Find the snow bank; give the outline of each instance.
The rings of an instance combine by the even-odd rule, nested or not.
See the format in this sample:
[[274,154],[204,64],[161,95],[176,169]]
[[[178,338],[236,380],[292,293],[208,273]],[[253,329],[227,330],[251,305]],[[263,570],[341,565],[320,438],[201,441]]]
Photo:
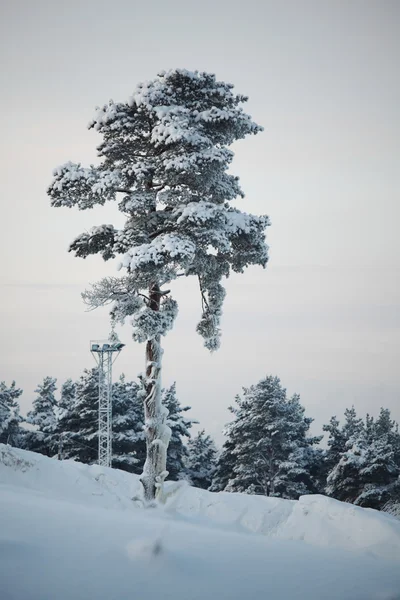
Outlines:
[[341,548],[347,550],[368,552],[372,555],[400,561],[400,521],[389,515],[370,509],[364,509],[320,495],[303,496],[297,501],[293,501],[242,494],[221,492],[217,494],[194,488],[187,485],[178,490],[167,502],[166,510],[190,517],[203,517],[217,525],[223,525],[286,540],[300,540],[316,546]]
[[138,478],[120,471],[53,460],[35,454],[0,446],[0,587],[2,600],[123,600],[127,598],[153,600],[198,600],[209,599],[250,600],[264,598],[271,600],[400,600],[400,546],[400,523],[395,519],[370,510],[356,508],[318,496],[305,497],[296,502],[225,493],[215,494],[176,484],[167,486],[168,500],[163,510],[142,510],[132,499],[139,490]]

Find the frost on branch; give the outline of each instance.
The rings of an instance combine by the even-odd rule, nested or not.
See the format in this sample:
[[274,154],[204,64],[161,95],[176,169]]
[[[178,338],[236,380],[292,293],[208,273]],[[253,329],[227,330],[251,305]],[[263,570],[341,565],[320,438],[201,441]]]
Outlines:
[[53,170],[54,180],[48,189],[48,193],[52,200],[51,205],[57,207],[64,206],[69,207],[76,206],[81,210],[91,208],[97,204],[104,204],[106,200],[115,199],[116,189],[120,183],[119,169],[109,170],[94,167],[84,168],[79,164],[69,162]]
[[220,345],[221,332],[219,327],[222,314],[222,307],[226,292],[220,283],[214,281],[209,283],[206,288],[201,288],[203,308],[202,316],[196,328],[197,332],[203,337],[205,347],[212,352],[218,349]]
[[123,323],[126,316],[132,315],[143,306],[143,300],[137,294],[137,289],[134,281],[130,276],[118,278],[116,277],[108,277],[103,279],[96,283],[92,284],[90,289],[85,291],[82,295],[84,302],[91,310],[114,302],[112,313],[113,320]]
[[69,251],[75,252],[75,256],[85,258],[90,255],[100,253],[105,261],[115,257],[114,246],[115,237],[117,232],[112,225],[103,225],[91,228],[89,232],[86,232],[80,235],[70,244]]
[[148,307],[143,306],[141,310],[134,315],[132,320],[133,332],[132,336],[135,341],[142,342],[149,340],[161,335],[165,335],[172,327],[178,312],[178,306],[175,300],[168,297],[161,301],[160,311],[155,311]]
[[181,235],[173,234],[162,234],[149,243],[134,247],[123,257],[121,266],[127,268],[133,275],[141,273],[149,273],[151,282],[156,277],[163,282],[167,271],[169,281],[174,278],[170,268],[178,265],[182,268],[191,264],[195,254],[196,246],[189,238]]
[[237,177],[228,172],[234,157],[230,144],[262,130],[242,108],[247,97],[234,93],[232,84],[218,81],[213,74],[177,69],[160,73],[154,80],[139,84],[127,102],[109,102],[97,110],[94,118],[89,125],[103,137],[98,147],[99,165],[86,168],[77,163],[67,163],[55,170],[53,182],[48,190],[54,206],[76,206],[81,210],[118,198],[118,209],[127,217],[123,228],[118,230],[111,225],[100,225],[78,236],[71,244],[70,251],[83,258],[98,252],[105,260],[119,256],[119,267],[133,283],[129,290],[131,299],[109,290],[112,295],[106,296],[104,286],[100,295],[106,302],[113,301],[113,318],[122,322],[126,316],[133,316],[134,339],[145,341],[166,331],[165,314],[152,315],[153,306],[148,301],[150,287],[154,284],[162,286],[181,276],[196,275],[201,282],[202,314],[197,330],[210,350],[215,350],[219,344],[221,319],[224,295],[222,280],[233,271],[241,273],[249,265],[267,266],[268,248],[265,242],[264,232],[269,223],[268,217],[248,214],[230,205],[231,201],[244,196]]

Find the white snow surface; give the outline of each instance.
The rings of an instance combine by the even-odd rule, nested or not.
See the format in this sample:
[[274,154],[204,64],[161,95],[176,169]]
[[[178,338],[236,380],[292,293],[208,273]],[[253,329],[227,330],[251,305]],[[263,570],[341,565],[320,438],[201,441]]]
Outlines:
[[144,509],[135,498],[140,492],[139,477],[121,471],[67,461],[62,462],[0,444],[0,595],[2,600],[142,600],[245,600],[400,600],[400,520],[370,509],[362,509],[321,496],[305,496],[296,501],[226,493],[213,493],[191,487],[183,482],[166,484],[166,504],[160,507]]

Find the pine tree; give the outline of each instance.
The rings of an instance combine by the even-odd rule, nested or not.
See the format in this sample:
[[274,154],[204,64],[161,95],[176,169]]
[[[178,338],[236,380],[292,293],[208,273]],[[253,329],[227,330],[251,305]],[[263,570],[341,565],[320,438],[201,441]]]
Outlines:
[[62,384],[61,391],[60,400],[58,404],[58,413],[60,418],[62,418],[63,414],[68,412],[73,404],[75,400],[76,390],[76,385],[70,377]]
[[20,414],[20,409],[18,399],[22,394],[22,390],[16,387],[15,381],[8,387],[3,380],[0,384],[0,443],[13,445],[19,447],[23,433],[19,425],[24,421]]
[[368,442],[365,432],[361,432],[359,436],[341,458],[338,464],[328,476],[327,485],[327,493],[339,500],[356,504],[360,506],[380,509],[391,499],[391,490],[399,475],[400,470],[395,463],[393,450],[387,439],[386,435]]
[[[88,464],[92,464],[98,461],[98,410],[99,388],[99,371],[96,367],[89,370],[85,369],[82,375],[74,385],[75,392],[70,403],[65,403],[65,409],[59,420],[58,428],[62,434],[63,454],[63,458],[76,460]],[[72,385],[70,389],[72,392]]]
[[374,419],[372,416],[367,413],[365,423],[365,428],[364,426],[366,438],[371,443],[374,437],[374,430],[375,426]]
[[381,408],[379,416],[373,425],[373,435],[376,439],[387,435],[387,441],[392,446],[394,454],[394,461],[400,468],[400,436],[398,423],[391,419],[391,414],[389,409]]
[[279,378],[269,376],[250,388],[244,389],[243,397],[236,397],[237,407],[231,409],[236,418],[228,430],[234,442],[232,453],[235,457],[233,471],[226,490],[290,498],[297,498],[301,495],[313,491],[313,483],[310,471],[310,447],[319,442],[320,438],[311,438],[307,436],[312,419],[305,417],[298,394],[288,399],[285,390],[281,385]]
[[166,465],[169,479],[174,480],[181,479],[186,473],[185,462],[188,456],[188,451],[183,438],[190,439],[190,429],[195,421],[187,418],[182,414],[190,410],[189,406],[182,407],[176,395],[176,384],[174,383],[171,387],[163,391],[163,405],[168,411],[167,424],[171,431],[171,435]]
[[396,464],[395,456],[395,452],[390,442],[387,433],[374,440],[367,448],[365,459],[365,463],[359,473],[361,484],[361,488],[357,497],[354,502],[358,506],[380,509],[391,500],[395,485],[400,474],[400,466]]
[[214,472],[210,488],[210,491],[215,492],[224,491],[229,485],[230,480],[234,477],[234,468],[236,461],[236,457],[234,453],[235,444],[234,437],[235,428],[231,431],[228,424],[223,434],[227,436],[225,440],[221,451],[217,456],[215,472]]
[[329,436],[327,443],[328,449],[325,455],[324,468],[324,474],[326,478],[336,465],[337,465],[346,449],[346,439],[345,435],[340,427],[340,422],[334,415],[330,420],[329,424],[323,425],[323,431],[328,432]]
[[208,489],[211,485],[212,479],[215,471],[216,455],[216,448],[214,443],[210,436],[205,434],[204,428],[193,438],[189,439],[188,444],[188,455],[186,472],[192,484],[196,487],[204,489]]
[[353,503],[357,498],[361,489],[360,471],[365,467],[368,444],[365,432],[362,432],[357,439],[353,439],[351,447],[346,449],[340,457],[338,462],[327,476],[326,494],[342,501]]
[[69,419],[75,403],[76,389],[76,384],[70,378],[64,382],[61,388],[60,399],[58,405],[58,409],[56,414],[57,420],[55,432],[55,440],[58,446],[58,457],[60,461],[66,456],[68,447],[69,449],[71,440],[67,439],[66,433],[69,429]]
[[343,430],[348,439],[346,443],[346,450],[342,453],[338,462],[328,476],[326,490],[328,494],[340,500],[353,503],[360,506],[381,509],[387,504],[394,501],[397,490],[397,484],[400,473],[400,462],[397,454],[400,443],[397,424],[391,420],[390,411],[382,408],[376,422],[367,414],[365,426],[357,419],[354,408],[345,412],[347,418]]
[[57,407],[57,401],[55,396],[56,386],[56,379],[51,377],[45,377],[42,382],[35,391],[37,395],[32,404],[32,409],[27,416],[27,422],[36,428],[32,431],[27,432],[26,437],[28,449],[51,457],[55,454],[57,446],[57,437],[56,433],[57,419],[56,415]]
[[155,80],[140,85],[126,104],[110,102],[98,111],[90,126],[104,136],[98,150],[101,165],[84,168],[79,164],[67,163],[54,171],[54,180],[48,191],[54,205],[86,209],[119,198],[118,207],[127,219],[122,231],[110,225],[97,226],[77,237],[69,247],[79,258],[100,252],[105,261],[123,254],[120,265],[127,275],[103,279],[83,296],[92,308],[112,302],[111,316],[114,322],[124,322],[127,317],[133,325],[133,339],[146,344],[146,371],[143,377],[147,456],[142,481],[146,500],[152,500],[166,475],[166,455],[170,434],[161,400],[161,336],[171,329],[178,310],[176,302],[165,287],[178,277],[193,275],[198,278],[202,305],[202,314],[197,329],[209,351],[219,347],[221,313],[225,292],[221,282],[232,271],[240,273],[248,266],[254,264],[266,266],[268,257],[264,234],[269,218],[243,213],[229,202],[243,195],[237,177],[227,172],[234,155],[229,146],[235,141],[262,130],[243,110],[241,105],[248,98],[233,93],[232,85],[217,81],[213,74],[174,70],[159,74]]
[[365,429],[364,424],[362,419],[357,417],[356,411],[353,405],[351,409],[346,409],[344,414],[345,418],[345,421],[342,429],[342,433],[346,441],[346,445],[352,442],[353,439],[357,439],[360,435]]
[[350,409],[346,409],[344,415],[344,425],[340,428],[340,423],[335,416],[331,418],[329,424],[323,426],[323,430],[329,433],[329,437],[327,443],[328,447],[322,467],[321,477],[326,480],[325,491],[328,495],[332,495],[332,490],[336,488],[332,486],[332,482],[328,483],[328,479],[348,450],[355,444],[356,448],[363,447],[364,442],[360,439],[360,435],[364,439],[366,432],[366,426],[370,427],[371,424],[368,415],[365,426],[361,418],[358,418],[354,406]]
[[72,458],[84,463],[91,464],[96,463],[98,459],[98,435],[99,371],[97,367],[90,369],[85,369],[83,374],[76,384],[76,399],[74,407],[74,413],[75,419],[71,433],[74,448]]
[[138,384],[134,382],[126,382],[124,374],[113,385],[112,433],[112,449],[113,453],[112,466],[119,469],[138,474],[142,472],[146,456],[143,404],[140,397]]

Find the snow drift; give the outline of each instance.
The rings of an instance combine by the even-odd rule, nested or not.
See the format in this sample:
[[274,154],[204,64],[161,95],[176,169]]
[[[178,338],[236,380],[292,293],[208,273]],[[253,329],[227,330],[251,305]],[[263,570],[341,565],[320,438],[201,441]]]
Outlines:
[[163,508],[143,510],[135,499],[140,489],[138,477],[116,470],[66,461],[60,462],[32,453],[0,445],[0,586],[3,600],[77,600],[169,599],[179,600],[265,598],[271,599],[400,600],[400,522],[393,517],[368,509],[362,509],[320,496],[304,496],[298,502],[238,494],[212,493],[180,483],[167,484],[167,500]]

